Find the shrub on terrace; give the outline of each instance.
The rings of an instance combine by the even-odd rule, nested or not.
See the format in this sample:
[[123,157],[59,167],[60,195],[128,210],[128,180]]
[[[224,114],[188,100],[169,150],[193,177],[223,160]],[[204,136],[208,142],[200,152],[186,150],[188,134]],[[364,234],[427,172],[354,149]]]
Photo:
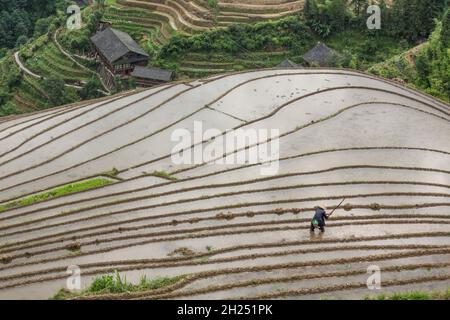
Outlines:
[[73,52],[78,52],[84,53],[90,49],[90,37],[96,32],[97,28],[102,16],[102,11],[98,10],[93,10],[86,14],[83,18],[84,25],[81,29],[69,30],[61,34],[60,40],[62,45],[69,50]]
[[72,95],[67,89],[66,91],[65,83],[63,79],[57,76],[53,76],[53,77],[40,80],[43,90],[48,94],[49,98],[49,102],[51,106],[57,106],[62,105],[73,102],[79,100],[79,97]]
[[102,86],[99,80],[100,79],[94,78],[89,79],[83,86],[83,87],[80,92],[80,96],[82,100],[98,98],[104,95],[98,90],[102,90]]
[[159,55],[164,58],[180,56],[188,52],[205,52],[218,51],[224,53],[236,54],[237,52],[248,51],[270,50],[283,49],[297,50],[306,48],[312,44],[312,37],[309,29],[304,23],[296,17],[289,17],[275,21],[267,21],[254,24],[238,24],[232,25],[227,28],[210,30],[190,37],[181,35],[176,35],[166,44],[161,49]]

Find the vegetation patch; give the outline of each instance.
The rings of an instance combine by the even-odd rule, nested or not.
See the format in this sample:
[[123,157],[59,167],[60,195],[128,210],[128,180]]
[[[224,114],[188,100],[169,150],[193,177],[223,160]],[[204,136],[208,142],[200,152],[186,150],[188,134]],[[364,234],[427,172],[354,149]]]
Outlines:
[[[83,24],[80,30],[68,30],[64,27],[67,17],[65,11],[69,1],[61,0],[50,3],[46,0],[47,6],[37,16],[35,10],[43,9],[31,2],[24,4],[0,6],[4,31],[9,29],[10,21],[16,21],[14,27],[20,28],[0,39],[0,58],[8,59],[8,63],[0,63],[0,116],[28,112],[98,97],[101,83],[91,77],[95,70],[96,64],[82,59],[88,70],[83,68],[60,52],[52,42],[56,32],[57,42],[69,53],[85,56],[91,51],[89,38],[96,32],[100,20],[110,22],[114,28],[127,32],[150,54],[150,65],[174,70],[179,79],[208,77],[212,75],[245,70],[275,67],[287,58],[296,63],[302,64],[302,55],[320,41],[341,54],[338,59],[329,62],[331,67],[344,67],[370,72],[422,90],[446,101],[450,101],[449,72],[449,15],[442,0],[399,0],[387,5],[385,0],[380,1],[383,27],[379,30],[368,30],[366,26],[367,16],[365,0],[348,1],[344,0],[305,0],[303,12],[299,13],[301,7],[289,9],[290,16],[272,20],[251,18],[256,14],[281,12],[261,4],[260,8],[248,9],[240,6],[226,5],[215,0],[200,1],[196,4],[206,9],[206,15],[184,22],[172,13],[161,14],[152,10],[150,4],[137,5],[133,2],[110,0],[83,7],[82,14]],[[12,53],[19,48],[26,66],[46,79],[27,79],[19,72],[12,58]],[[169,6],[182,16],[178,2],[173,0]],[[134,86],[117,85],[117,92]],[[35,90],[37,85],[43,89],[44,95]],[[179,31],[174,30],[173,24],[178,25]],[[64,85],[75,84],[77,88]],[[419,45],[421,50],[414,51]]]
[[154,171],[153,174],[154,176],[170,180],[174,181],[178,179],[177,178],[164,171]]
[[[233,24],[225,28],[213,29],[190,35],[176,34],[170,38],[168,42],[164,43],[153,56],[152,64],[177,70],[180,76],[199,77],[206,76],[216,73],[249,69],[274,67],[287,57],[300,62],[296,57],[299,57],[313,46],[315,42],[315,37],[302,19],[293,16],[273,21],[263,21],[251,24]],[[271,55],[280,51],[280,55]],[[198,60],[202,63],[194,63]]]
[[8,264],[8,263],[12,262],[13,258],[12,256],[7,255],[4,255],[0,256],[0,263],[4,264]]
[[103,173],[103,175],[115,178],[119,174],[119,170],[117,168],[113,167],[112,169]]
[[363,299],[368,300],[450,300],[450,288],[445,291],[441,292],[434,291],[430,292],[424,291],[418,291],[400,292],[389,295],[384,294],[380,294],[375,296],[367,296]]
[[346,203],[343,207],[344,210],[346,211],[350,211],[354,208],[353,207],[350,203]]
[[104,294],[117,294],[121,293],[145,291],[160,289],[174,284],[186,277],[183,275],[172,277],[161,277],[153,279],[148,279],[145,275],[141,277],[138,284],[133,284],[127,281],[125,276],[121,276],[116,270],[114,273],[95,278],[87,290],[79,292],[71,292],[65,289],[61,289],[52,299],[61,300],[85,296],[94,296]]
[[384,62],[375,65],[368,69],[369,72],[386,78],[398,80],[422,90],[445,101],[450,101],[450,74],[448,71],[450,68],[450,51],[449,46],[450,42],[448,32],[450,25],[450,8],[445,14],[442,22],[437,22],[436,28],[427,42],[403,53],[393,57]]
[[69,244],[65,246],[65,248],[70,251],[75,252],[80,251],[81,249],[81,244],[78,242],[74,242]]
[[196,254],[192,249],[185,247],[180,247],[182,248],[178,248],[169,253],[168,256],[173,256],[177,255],[184,256],[192,256]]
[[81,191],[93,189],[113,183],[110,179],[102,178],[96,178],[88,180],[74,183],[55,188],[44,192],[32,195],[9,202],[0,205],[0,212],[21,207],[26,206],[44,201],[55,198],[74,193]]

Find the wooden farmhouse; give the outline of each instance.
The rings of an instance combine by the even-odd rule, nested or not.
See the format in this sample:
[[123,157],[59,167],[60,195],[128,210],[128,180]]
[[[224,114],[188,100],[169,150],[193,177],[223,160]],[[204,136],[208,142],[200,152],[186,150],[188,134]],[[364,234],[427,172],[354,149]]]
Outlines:
[[146,66],[150,57],[128,34],[112,28],[108,28],[96,34],[91,38],[97,59],[114,74],[123,76],[131,74],[131,73],[136,65]]
[[324,43],[318,42],[317,45],[305,54],[304,53],[303,60],[310,66],[316,66],[325,67],[329,66],[331,61],[335,56],[340,56],[337,52],[325,45]]
[[137,85],[147,87],[171,81],[174,77],[174,73],[171,71],[150,67],[146,67],[149,60],[149,55],[126,33],[107,26],[104,30],[100,31],[91,38],[96,59],[101,63],[100,74],[104,80],[110,87],[114,86],[114,79],[118,77],[126,79],[131,77],[135,79]]
[[146,67],[136,66],[131,74],[132,77],[135,78],[137,85],[149,87],[173,80],[174,74],[172,71],[151,67]]
[[278,66],[277,64],[277,68],[284,69],[297,68],[301,67],[289,59],[284,59]]

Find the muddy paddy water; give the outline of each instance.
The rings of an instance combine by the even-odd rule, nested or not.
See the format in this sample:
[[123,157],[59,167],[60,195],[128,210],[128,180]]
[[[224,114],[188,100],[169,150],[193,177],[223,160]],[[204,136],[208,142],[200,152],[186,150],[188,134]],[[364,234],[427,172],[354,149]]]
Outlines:
[[[267,70],[215,77],[186,84],[170,85],[52,112],[46,112],[0,123],[0,198],[6,200],[117,169],[120,182],[104,187],[2,212],[0,216],[0,256],[4,257],[0,266],[0,298],[47,299],[66,285],[68,265],[78,265],[81,270],[83,288],[87,288],[95,277],[117,270],[131,282],[137,283],[144,274],[147,279],[188,275],[183,281],[163,294],[150,291],[133,294],[135,298],[216,298],[249,297],[318,299],[323,298],[361,298],[374,292],[366,288],[367,266],[378,265],[385,283],[381,292],[443,289],[450,279],[450,107],[440,102],[407,88],[363,74],[342,70],[294,70]],[[193,121],[200,121],[206,129],[216,128],[220,133],[238,129],[280,129],[278,171],[269,177],[260,175],[265,162],[221,165],[213,162],[175,165],[171,158],[173,130],[181,129],[194,133]],[[325,233],[311,235],[308,229],[314,206],[321,203],[332,208],[345,196],[345,203],[328,222]],[[214,160],[243,153],[237,148],[230,148]],[[271,142],[264,137],[257,140],[260,146]]]

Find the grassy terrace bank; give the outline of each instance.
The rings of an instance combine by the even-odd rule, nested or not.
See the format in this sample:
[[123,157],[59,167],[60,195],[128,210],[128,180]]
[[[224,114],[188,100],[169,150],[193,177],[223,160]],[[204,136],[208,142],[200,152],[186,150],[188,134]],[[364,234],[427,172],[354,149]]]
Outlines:
[[113,180],[106,178],[100,177],[87,180],[73,183],[58,187],[36,194],[25,197],[12,201],[0,204],[0,212],[4,211],[34,204],[51,199],[78,192],[92,189],[107,185],[113,183]]
[[[138,284],[133,284],[127,281],[126,277],[120,275],[118,271],[113,272],[115,273],[108,274],[95,278],[87,289],[79,291],[70,291],[66,289],[60,289],[57,294],[50,298],[53,300],[105,298],[107,299],[118,295],[129,293],[142,293],[148,294],[154,292],[156,294],[162,290],[168,292],[175,289],[169,287],[177,284],[181,285],[181,281],[188,279],[188,275],[181,275],[174,277],[163,277],[152,279],[147,279],[145,275],[141,276]],[[444,291],[416,291],[398,292],[391,294],[381,294],[374,296],[366,296],[362,298],[365,300],[450,300],[450,288]]]
[[146,291],[161,289],[167,287],[176,283],[184,278],[184,275],[173,277],[164,277],[153,279],[147,279],[146,276],[142,276],[138,284],[133,284],[127,281],[125,276],[121,276],[117,271],[113,274],[108,274],[95,278],[89,287],[82,291],[76,292],[72,292],[66,289],[62,289],[54,296],[50,299],[57,300],[62,300],[80,297],[99,296],[99,295]]
[[365,300],[450,300],[450,288],[445,291],[441,292],[414,291],[406,292],[402,292],[391,294],[392,295],[381,294],[374,296],[369,296],[365,297]]

